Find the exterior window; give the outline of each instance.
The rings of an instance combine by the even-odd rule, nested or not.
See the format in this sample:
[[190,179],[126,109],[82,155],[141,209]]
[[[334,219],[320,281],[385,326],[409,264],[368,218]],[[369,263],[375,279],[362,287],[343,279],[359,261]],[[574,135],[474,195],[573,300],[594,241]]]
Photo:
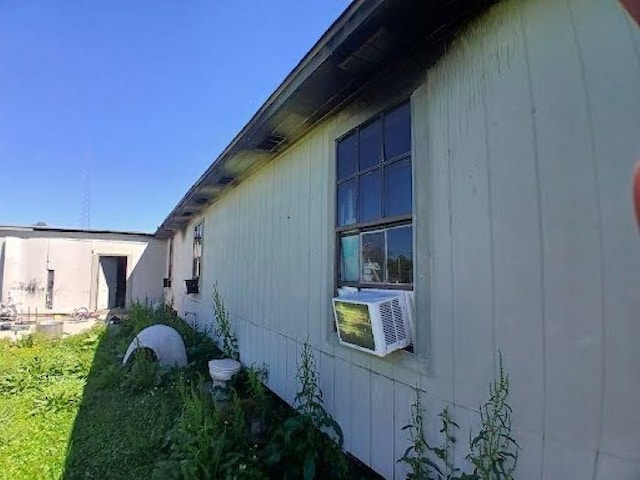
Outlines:
[[48,310],[53,308],[53,295],[54,289],[55,271],[52,269],[47,269],[47,284],[45,302],[45,306]]
[[336,150],[337,173],[336,196],[336,235],[338,286],[412,289],[413,280],[411,127],[410,104],[407,102],[375,117],[338,140]]
[[200,279],[201,275],[202,257],[202,253],[203,231],[204,224],[205,223],[201,222],[194,227],[193,247],[193,253],[192,276],[193,279]]
[[167,277],[172,280],[173,260],[173,239],[172,237],[169,241],[168,252],[168,260]]

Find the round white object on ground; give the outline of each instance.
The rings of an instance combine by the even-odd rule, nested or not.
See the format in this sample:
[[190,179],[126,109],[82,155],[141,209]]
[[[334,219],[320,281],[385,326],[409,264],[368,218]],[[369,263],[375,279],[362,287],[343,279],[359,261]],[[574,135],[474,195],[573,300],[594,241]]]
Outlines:
[[182,338],[178,332],[173,328],[166,325],[153,325],[144,329],[133,339],[126,352],[123,361],[125,365],[133,352],[139,348],[147,348],[152,350],[155,354],[160,365],[165,366],[177,366],[181,367],[187,365],[187,360],[186,349]]
[[215,359],[208,362],[209,372],[213,381],[223,382],[228,380],[240,370],[241,366],[240,362],[228,358],[223,359]]

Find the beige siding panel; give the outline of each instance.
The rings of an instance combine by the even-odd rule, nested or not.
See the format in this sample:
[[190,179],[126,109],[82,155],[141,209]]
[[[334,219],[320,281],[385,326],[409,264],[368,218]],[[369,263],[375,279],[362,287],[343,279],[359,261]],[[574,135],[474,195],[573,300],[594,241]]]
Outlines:
[[321,313],[322,305],[326,301],[324,295],[325,272],[321,253],[324,249],[323,239],[327,228],[322,215],[322,205],[326,205],[326,194],[322,186],[323,171],[327,170],[327,164],[322,160],[326,158],[323,154],[323,136],[316,136],[310,140],[309,152],[308,179],[308,200],[306,213],[308,220],[308,271],[307,278],[308,286],[307,319],[309,342],[315,347],[319,347],[323,340],[322,335],[324,328],[324,320]]
[[287,395],[287,385],[290,380],[288,376],[291,372],[291,367],[287,362],[287,337],[277,333],[274,336],[275,343],[272,345],[276,350],[275,366],[274,371],[274,379],[276,382],[276,392],[281,398],[285,399]]
[[[421,86],[412,96],[414,121],[414,169],[416,173],[414,181],[414,199],[417,219],[427,215],[433,224],[416,221],[416,255],[422,255],[424,250],[431,250],[432,254],[429,263],[430,271],[420,272],[415,286],[416,322],[419,332],[423,321],[431,326],[422,345],[418,339],[419,352],[427,355],[430,376],[428,384],[430,392],[439,398],[453,399],[455,373],[453,369],[454,360],[453,335],[454,331],[453,310],[453,291],[450,170],[451,164],[448,129],[442,127],[448,125],[448,98],[441,92],[447,88],[449,70],[440,64],[430,71],[425,85]],[[424,290],[429,290],[430,305],[426,300]]]
[[319,198],[326,200],[319,203],[319,214],[324,226],[319,237],[319,242],[321,266],[321,283],[320,326],[325,350],[333,352],[334,348],[326,343],[327,338],[336,338],[333,322],[332,304],[330,300],[334,295],[334,258],[335,194],[335,136],[332,129],[325,125],[322,129],[323,136],[321,153],[323,158],[329,160],[323,169],[313,169],[320,179],[319,185],[320,187]]
[[[526,9],[526,31],[533,91],[539,159],[544,257],[544,283],[546,330],[545,428],[549,438],[573,439],[574,445],[597,449],[602,388],[602,277],[597,192],[591,145],[590,116],[569,9],[564,6],[558,7],[556,1],[537,1],[535,13]],[[549,72],[554,73],[553,82],[549,81]]]
[[237,326],[238,330],[237,335],[241,362],[247,365],[252,365],[255,361],[256,344],[255,339],[255,328],[245,321],[238,321]]
[[[392,434],[390,431],[387,444],[394,452],[394,459],[400,459],[410,444],[409,430],[402,430],[402,427],[410,423],[411,415],[411,406],[415,397],[413,389],[401,383],[394,382],[393,386],[394,402],[394,429]],[[395,479],[405,479],[409,471],[405,463],[396,463],[394,469]]]
[[595,451],[591,451],[582,449],[577,449],[572,445],[568,445],[554,440],[546,439],[544,446],[543,480],[574,479],[585,479],[592,478],[596,459]]
[[334,362],[333,357],[321,352],[317,358],[318,362],[319,386],[323,394],[323,401],[325,408],[329,413],[333,414],[335,412],[334,391],[335,393],[334,384]]
[[281,160],[281,165],[274,169],[274,188],[272,192],[274,203],[271,211],[267,213],[271,221],[272,235],[272,242],[270,246],[269,251],[273,257],[273,264],[272,268],[273,276],[270,289],[271,295],[271,311],[274,331],[284,332],[287,325],[285,321],[284,314],[286,306],[283,302],[284,297],[282,292],[286,289],[288,280],[285,262],[287,253],[285,248],[283,248],[283,244],[286,239],[286,234],[284,230],[286,226],[283,221],[283,214],[285,207],[285,194],[283,190],[286,188],[285,176],[287,173],[289,157],[286,157]]
[[335,391],[334,392],[334,417],[341,427],[344,434],[344,448],[351,451],[353,443],[353,439],[357,432],[353,431],[351,421],[352,382],[351,373],[351,365],[342,359],[334,358]]
[[544,350],[542,298],[542,248],[539,230],[540,218],[532,109],[526,54],[521,23],[517,21],[507,22],[500,21],[506,17],[518,19],[521,6],[513,2],[505,2],[493,10],[488,20],[483,51],[484,74],[486,81],[483,95],[486,114],[488,156],[488,172],[490,179],[491,226],[493,251],[493,291],[495,315],[496,347],[503,354],[511,381],[511,402],[518,415],[519,425],[539,433],[543,430],[544,372],[543,354]]
[[[514,477],[515,479],[541,480],[542,478],[543,440],[541,435],[515,426],[513,429],[513,434],[520,446],[520,450],[518,454],[518,465]],[[521,414],[518,409],[518,416]]]
[[351,427],[354,433],[351,451],[367,465],[371,465],[371,423],[373,418],[371,406],[371,371],[355,365],[351,365],[351,399],[350,403],[351,409]]
[[619,27],[621,12],[594,0],[583,2],[572,1],[571,5],[583,62],[586,82],[588,88],[594,137],[594,148],[600,204],[604,278],[606,287],[603,291],[604,311],[604,390],[601,447],[604,452],[611,452],[640,461],[640,413],[634,388],[625,372],[628,365],[640,365],[640,350],[637,346],[637,340],[640,336],[640,324],[637,320],[640,304],[638,289],[640,282],[640,256],[627,253],[638,249],[638,232],[633,222],[629,194],[630,173],[636,160],[640,160],[640,139],[637,134],[640,123],[640,106],[638,101],[630,103],[629,98],[640,98],[640,70],[633,68],[617,69],[620,58],[632,58],[634,54],[627,32]]
[[296,393],[298,389],[297,372],[298,359],[299,357],[297,348],[299,343],[289,338],[286,341],[286,374],[285,399],[288,403],[293,404]]
[[454,312],[455,385],[454,402],[466,406],[475,406],[491,376],[493,351],[492,270],[491,260],[492,256],[490,227],[491,221],[487,179],[487,155],[485,119],[482,94],[484,89],[481,42],[484,28],[464,39],[465,48],[454,50],[448,60],[448,66],[451,70],[449,88],[446,94],[449,99],[449,123],[451,162],[453,254]]
[[635,462],[618,458],[610,455],[601,455],[598,459],[596,480],[608,480],[614,478],[620,480],[634,480],[640,478],[640,462]]
[[376,374],[371,374],[371,467],[386,478],[393,478],[395,459],[396,461],[392,438],[395,436],[391,433],[397,430],[394,420],[394,394],[393,381],[386,377]]
[[[263,330],[264,335],[263,340],[266,347],[264,351],[264,358],[269,372],[268,381],[269,388],[275,392],[277,387],[279,372],[277,361],[278,352],[275,347],[276,345],[275,341],[277,334],[270,330]],[[283,375],[284,373],[279,374]]]

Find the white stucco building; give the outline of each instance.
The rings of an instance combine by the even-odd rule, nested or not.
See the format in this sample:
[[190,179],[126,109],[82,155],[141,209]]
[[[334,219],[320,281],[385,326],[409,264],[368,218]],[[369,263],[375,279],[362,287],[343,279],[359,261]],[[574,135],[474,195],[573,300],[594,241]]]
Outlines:
[[37,226],[29,227],[0,226],[0,300],[4,302],[11,300],[18,303],[18,309],[24,314],[37,314],[68,313],[79,307],[85,307],[91,310],[101,310],[129,305],[134,301],[156,301],[162,298],[163,290],[162,280],[166,269],[166,243],[149,234],[140,233],[50,228]]

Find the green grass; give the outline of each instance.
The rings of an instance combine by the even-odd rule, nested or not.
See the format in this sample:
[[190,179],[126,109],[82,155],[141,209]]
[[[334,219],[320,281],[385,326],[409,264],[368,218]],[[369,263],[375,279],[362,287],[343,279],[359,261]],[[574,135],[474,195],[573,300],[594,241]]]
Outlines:
[[[180,374],[176,372],[161,372],[152,364],[138,361],[132,369],[125,369],[120,365],[123,353],[136,332],[152,323],[166,323],[179,329],[194,358],[212,358],[213,344],[169,314],[151,314],[149,309],[133,308],[132,321],[117,327],[99,327],[75,337],[52,341],[37,336],[17,345],[6,341],[0,342],[0,462],[0,479],[123,479],[150,478],[160,449],[180,410],[178,381]],[[191,370],[201,369],[204,364],[191,366]],[[149,389],[135,388],[139,385],[152,385]]]
[[[242,370],[232,381],[233,396],[230,404],[216,404],[203,384],[207,378],[207,361],[220,355],[207,334],[192,329],[167,308],[157,310],[137,305],[131,309],[128,320],[121,325],[109,327],[102,326],[71,338],[51,340],[41,337],[30,337],[16,344],[0,341],[0,480],[39,479],[96,479],[105,480],[226,478],[249,479],[279,478],[287,465],[266,462],[265,451],[282,427],[299,415],[265,388],[260,381],[265,373],[256,368]],[[123,355],[135,334],[147,326],[159,323],[177,328],[186,344],[190,364],[184,369],[163,369],[142,352],[126,368],[121,365]],[[348,478],[376,478],[372,473],[351,458]],[[318,471],[328,462],[323,457],[319,457]]]
[[32,345],[19,347],[11,344],[7,341],[0,342],[0,451],[0,478],[5,479],[59,478],[65,461],[68,439],[71,433],[82,393],[84,382],[91,366],[96,340],[94,331],[72,341],[58,342],[49,342],[39,339]]

